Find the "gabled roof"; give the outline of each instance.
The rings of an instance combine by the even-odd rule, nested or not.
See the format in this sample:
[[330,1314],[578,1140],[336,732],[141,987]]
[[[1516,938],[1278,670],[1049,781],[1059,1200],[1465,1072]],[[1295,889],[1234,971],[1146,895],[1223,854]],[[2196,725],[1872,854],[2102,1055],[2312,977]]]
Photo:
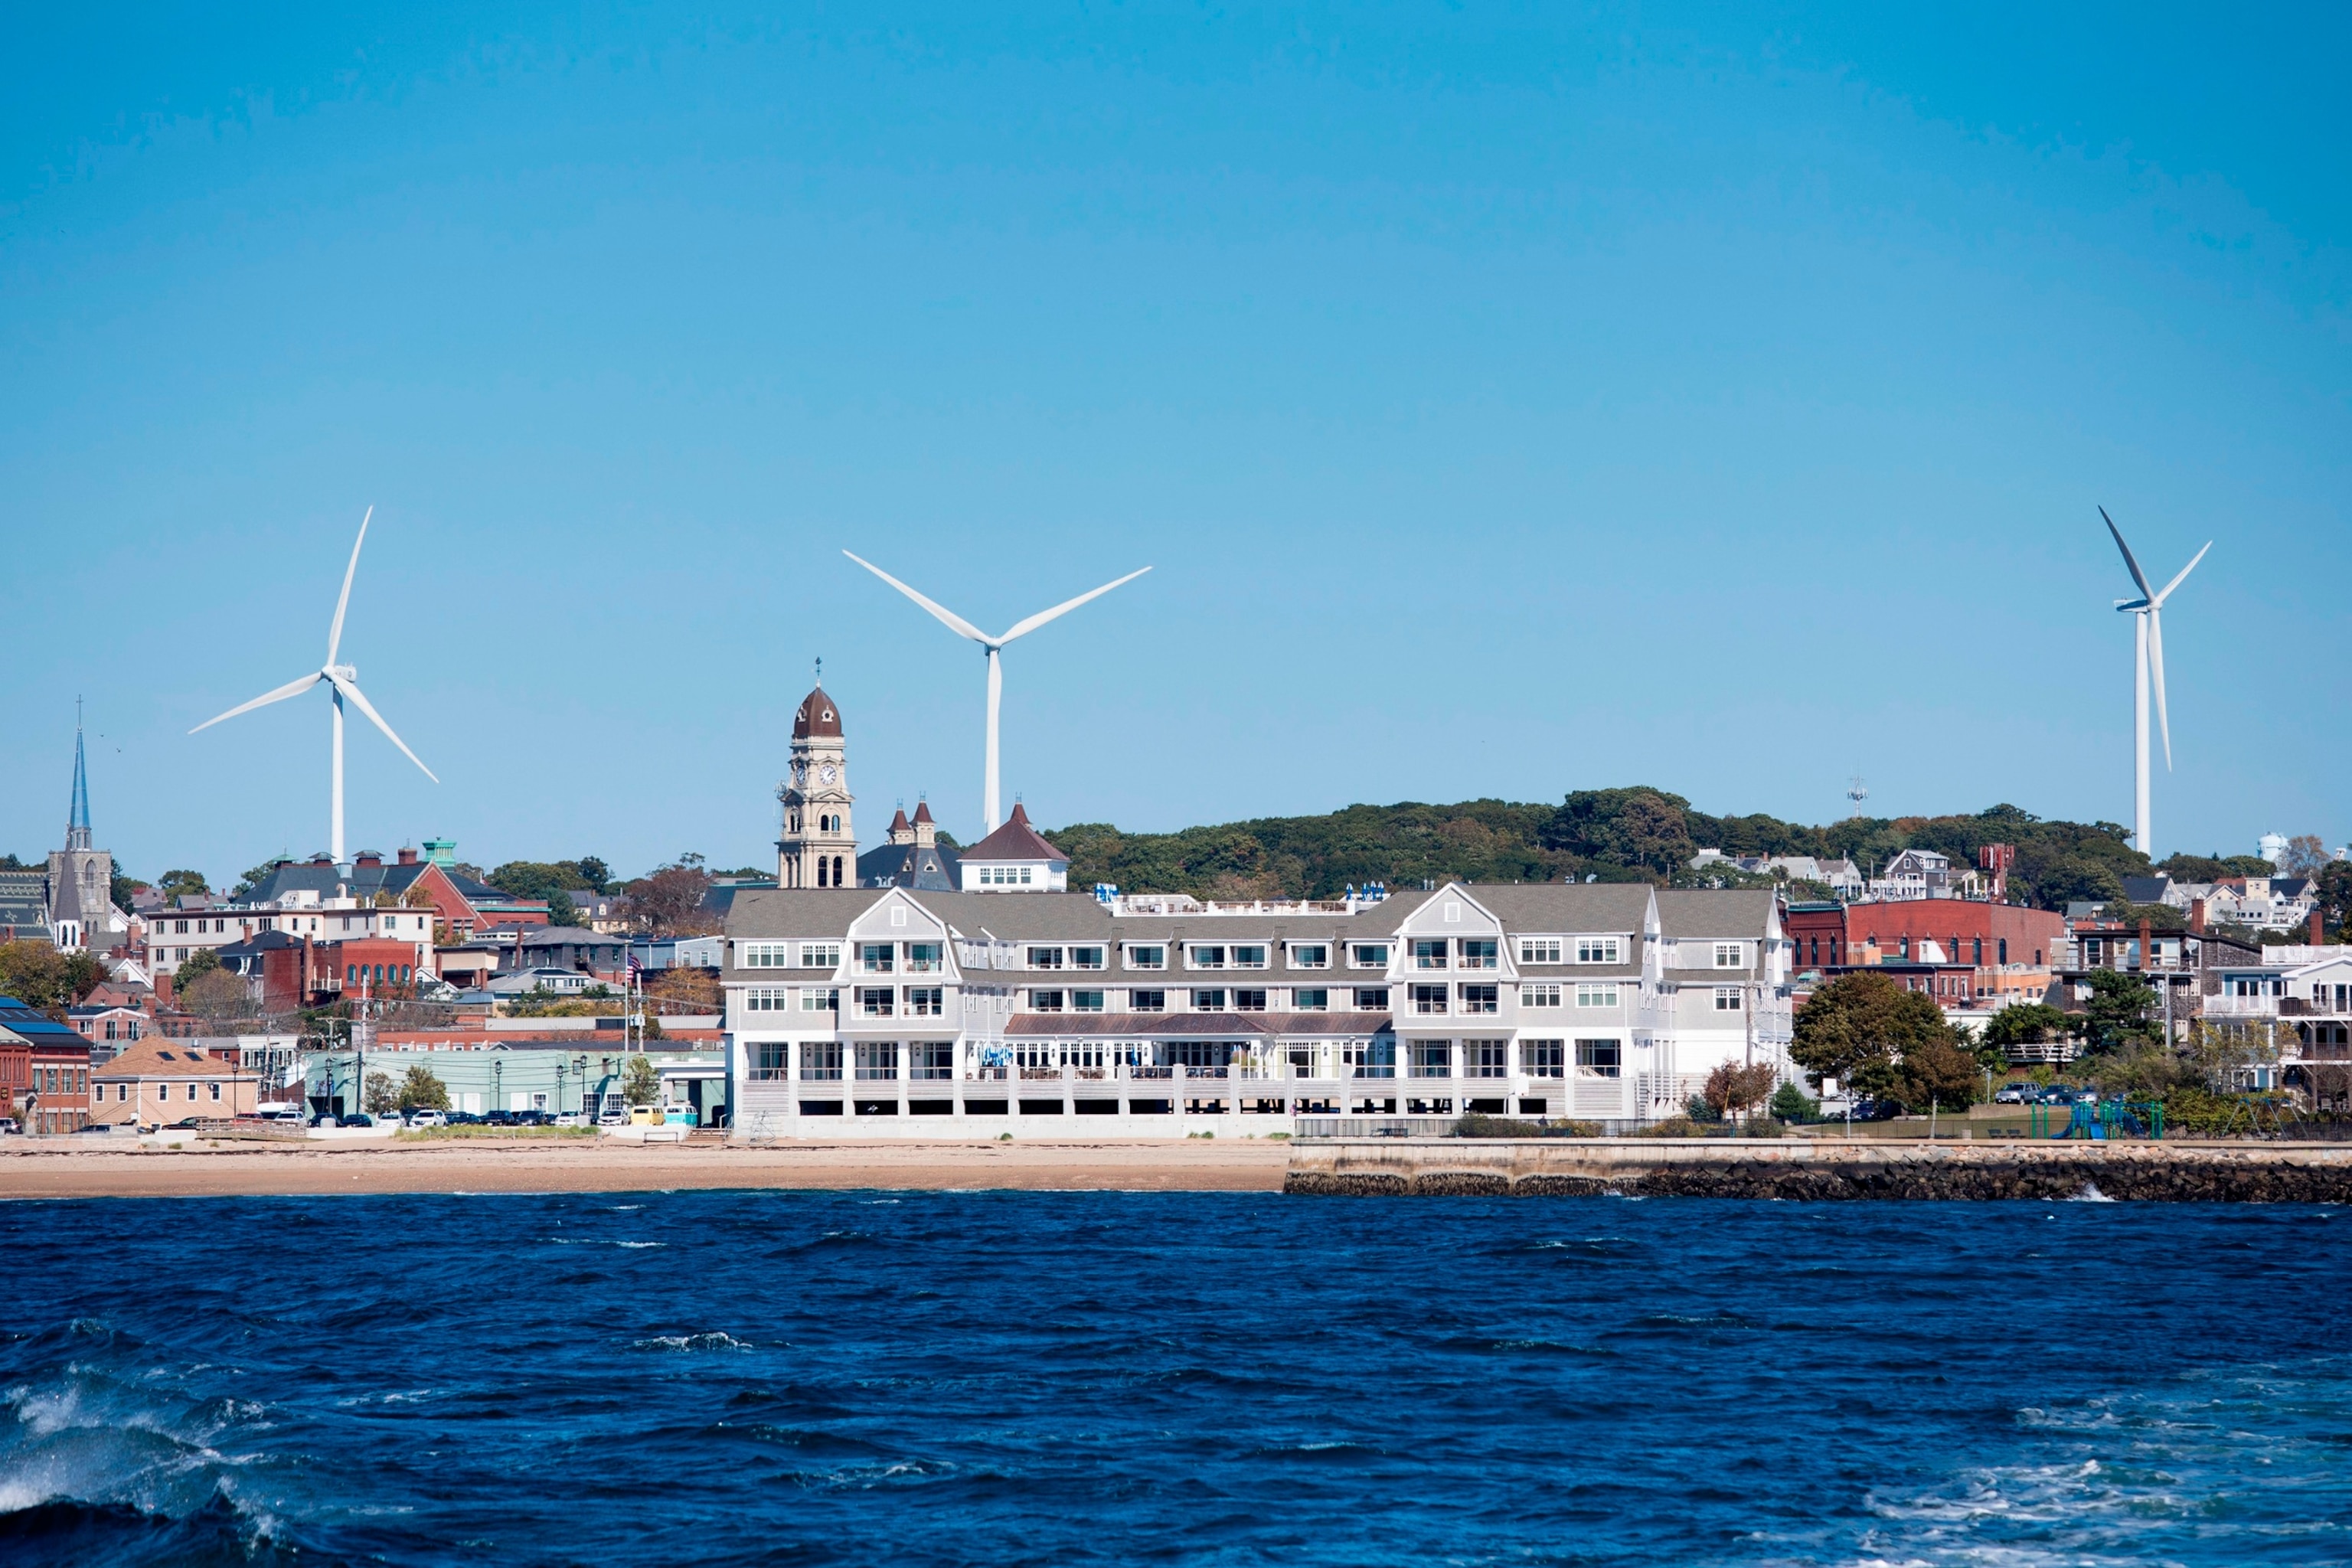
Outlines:
[[958,852],[961,861],[1048,861],[1066,867],[1069,858],[1041,837],[1033,827],[1023,805],[1016,802],[1010,818],[979,842]]
[[1674,939],[1761,937],[1769,932],[1778,893],[1770,889],[1659,889],[1656,894],[1662,934]]
[[929,891],[952,891],[958,887],[958,852],[935,846],[887,844],[860,855],[856,863],[856,880],[860,886],[871,887],[887,880],[890,885]]

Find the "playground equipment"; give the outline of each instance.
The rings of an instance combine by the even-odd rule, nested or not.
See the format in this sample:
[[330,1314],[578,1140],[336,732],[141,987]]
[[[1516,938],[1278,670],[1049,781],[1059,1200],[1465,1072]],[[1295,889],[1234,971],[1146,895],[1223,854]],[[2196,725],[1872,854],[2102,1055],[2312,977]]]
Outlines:
[[2074,1102],[2068,1109],[2071,1114],[2061,1128],[2053,1122],[2049,1106],[2038,1103],[2031,1108],[2031,1137],[2034,1139],[2083,1139],[2101,1142],[2118,1134],[2162,1141],[2164,1133],[2164,1106],[2158,1101],[2131,1102],[2117,1099]]

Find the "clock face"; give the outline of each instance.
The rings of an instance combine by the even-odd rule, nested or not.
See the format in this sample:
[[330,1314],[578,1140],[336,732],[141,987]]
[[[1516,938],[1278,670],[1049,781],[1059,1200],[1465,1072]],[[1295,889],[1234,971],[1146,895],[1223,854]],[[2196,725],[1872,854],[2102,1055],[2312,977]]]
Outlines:
[[833,784],[837,781],[838,770],[833,765],[828,763],[822,766],[819,771],[819,778],[821,783],[828,786]]

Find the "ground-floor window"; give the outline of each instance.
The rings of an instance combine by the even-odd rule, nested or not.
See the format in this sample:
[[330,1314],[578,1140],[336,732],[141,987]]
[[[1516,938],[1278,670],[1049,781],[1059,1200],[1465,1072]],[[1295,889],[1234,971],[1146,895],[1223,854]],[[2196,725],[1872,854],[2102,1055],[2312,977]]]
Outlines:
[[919,1041],[910,1043],[908,1048],[909,1079],[930,1080],[950,1079],[953,1075],[954,1043],[944,1041]]
[[1501,1039],[1481,1039],[1464,1041],[1464,1056],[1466,1076],[1474,1078],[1505,1078],[1508,1072],[1508,1042]]
[[868,1080],[895,1079],[898,1076],[898,1042],[860,1041],[855,1046],[855,1070],[856,1079]]
[[772,1080],[785,1079],[789,1074],[789,1056],[790,1047],[788,1042],[758,1042],[753,1047],[751,1077],[756,1080]]
[[1452,1042],[1444,1040],[1416,1040],[1410,1043],[1409,1051],[1409,1074],[1413,1077],[1451,1077]]
[[1614,1079],[1620,1076],[1622,1068],[1622,1044],[1615,1039],[1578,1039],[1575,1047],[1578,1076]]
[[801,1078],[805,1080],[838,1080],[842,1075],[841,1045],[833,1041],[811,1041],[801,1046]]
[[1556,1079],[1563,1077],[1565,1042],[1558,1039],[1535,1039],[1521,1042],[1522,1069],[1528,1076]]

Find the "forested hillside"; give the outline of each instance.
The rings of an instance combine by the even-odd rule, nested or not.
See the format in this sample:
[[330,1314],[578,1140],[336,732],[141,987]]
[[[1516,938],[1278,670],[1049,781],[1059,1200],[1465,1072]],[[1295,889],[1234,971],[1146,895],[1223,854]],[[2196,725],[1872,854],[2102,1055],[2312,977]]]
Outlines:
[[[1158,834],[1128,834],[1108,824],[1079,824],[1046,834],[1071,859],[1072,888],[1109,881],[1129,890],[1185,891],[1206,897],[1336,896],[1347,886],[1378,880],[1398,889],[1448,877],[1482,882],[1598,879],[1689,886],[1717,880],[1721,872],[1693,873],[1687,864],[1702,847],[1738,854],[1847,856],[1869,873],[1904,847],[1921,847],[1949,854],[1958,867],[1974,867],[1979,847],[2000,841],[2018,849],[2011,881],[2012,900],[2059,909],[2069,900],[2121,898],[2121,878],[2150,869],[2119,825],[2045,821],[2007,804],[1970,816],[1853,818],[1814,827],[1764,816],[1715,816],[1663,789],[1634,787],[1571,793],[1559,806],[1485,800],[1449,805],[1355,805],[1324,816],[1269,818]],[[2176,856],[2182,874],[2214,875],[2215,861]]]

